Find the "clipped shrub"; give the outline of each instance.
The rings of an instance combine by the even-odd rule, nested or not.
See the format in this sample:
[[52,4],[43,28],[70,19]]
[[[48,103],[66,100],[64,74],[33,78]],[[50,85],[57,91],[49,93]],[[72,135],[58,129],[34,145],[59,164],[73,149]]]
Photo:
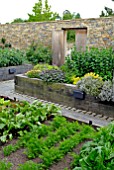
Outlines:
[[68,71],[73,72],[71,71],[76,72],[77,77],[81,77],[85,74],[89,72],[93,72],[100,75],[103,79],[104,80],[108,80],[108,79],[112,80],[113,75],[114,61],[114,53],[112,48],[108,48],[106,49],[104,48],[100,49],[96,48],[92,48],[89,50],[84,51],[86,52],[80,51],[80,52],[75,49],[77,48],[74,47],[71,53],[71,55],[72,59],[67,58],[66,60],[65,67],[67,69],[67,73]]
[[65,81],[65,77],[63,72],[61,70],[57,70],[53,69],[51,70],[45,70],[40,73],[39,74],[39,78],[46,82],[52,82],[63,83]]
[[21,65],[23,63],[24,53],[20,51],[15,49],[10,49],[6,48],[4,49],[0,49],[0,67],[12,66]]
[[26,54],[28,61],[32,62],[33,64],[42,63],[46,63],[51,64],[52,60],[51,50],[47,47],[44,47],[44,46],[33,43],[32,43],[28,50],[27,50]]
[[113,85],[111,81],[109,80],[107,81],[105,81],[103,86],[99,95],[100,100],[103,101],[113,101],[114,103],[114,96]]
[[76,87],[85,92],[88,94],[92,95],[93,96],[98,96],[100,92],[103,85],[103,81],[101,77],[100,76],[95,74],[96,73],[88,73],[83,76],[85,77],[80,78],[82,79],[78,81],[76,85]]

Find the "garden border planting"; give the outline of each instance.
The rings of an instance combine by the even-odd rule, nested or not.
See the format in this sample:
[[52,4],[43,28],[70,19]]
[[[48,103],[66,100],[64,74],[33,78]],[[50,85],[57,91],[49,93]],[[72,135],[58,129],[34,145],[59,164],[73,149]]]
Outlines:
[[28,78],[27,76],[23,75],[16,75],[15,78],[15,91],[21,93],[35,97],[39,98],[40,99],[46,100],[60,104],[75,108],[89,111],[94,112],[97,114],[101,114],[105,116],[107,116],[114,117],[114,105],[101,102],[97,99],[94,97],[89,95],[85,95],[85,99],[81,100],[82,99],[76,99],[74,96],[74,90],[77,90],[75,85],[60,83],[44,83],[43,81],[36,78]]

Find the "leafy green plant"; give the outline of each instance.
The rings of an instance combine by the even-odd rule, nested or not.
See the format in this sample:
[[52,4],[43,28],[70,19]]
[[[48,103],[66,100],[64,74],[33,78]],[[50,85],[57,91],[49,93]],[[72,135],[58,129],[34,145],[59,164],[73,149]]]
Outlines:
[[13,165],[9,162],[7,163],[4,161],[0,161],[0,169],[3,170],[11,170],[12,166]]
[[9,49],[5,48],[6,49],[0,49],[0,67],[5,67],[10,66],[21,65],[23,62],[24,53],[18,50],[13,49]]
[[5,156],[7,156],[11,154],[12,152],[13,150],[14,152],[13,145],[11,144],[3,148],[4,157]]
[[18,141],[14,146],[5,146],[4,149],[7,155],[12,152],[21,147],[24,147],[26,150],[25,154],[26,153],[29,158],[33,158],[38,157],[41,159],[41,162],[37,164],[31,161],[28,161],[22,165],[19,165],[19,166],[18,170],[24,169],[22,170],[37,169],[41,170],[45,169],[49,169],[49,166],[63,158],[66,153],[71,152],[73,148],[86,139],[92,139],[96,134],[95,130],[91,127],[83,124],[81,125],[77,122],[71,122],[67,121],[65,117],[59,116],[57,116],[53,118],[53,119],[48,125],[44,124],[42,124],[39,126],[35,126],[35,128],[21,136]]
[[47,82],[52,82],[63,83],[65,79],[64,73],[60,70],[57,70],[53,69],[51,70],[47,70],[43,71],[40,73],[39,74],[39,78],[44,81]]
[[45,138],[45,142],[43,138],[38,139],[36,135],[35,138],[33,135],[29,140],[26,145],[27,149],[27,153],[26,153],[29,158],[34,158],[40,154],[42,153],[45,148],[50,148],[54,145],[63,140],[64,140],[72,135],[73,135],[77,132],[78,128],[79,127],[75,126],[79,124],[75,123],[71,123],[67,122],[67,123],[64,127],[63,125],[61,126],[57,129],[56,128],[56,132],[50,132],[46,133],[49,135]]
[[104,80],[108,80],[108,79],[112,80],[113,75],[113,71],[114,65],[113,66],[114,60],[114,56],[113,49],[109,48],[104,48],[100,49],[96,48],[91,48],[89,51],[87,48],[85,52],[81,52],[77,51],[75,47],[74,48],[71,53],[72,59],[68,58],[67,57],[66,62],[65,64],[67,69],[66,72],[74,72],[77,77],[81,77],[85,74],[89,72],[93,72],[100,75],[103,79]]
[[47,64],[38,64],[34,66],[33,70],[28,71],[25,75],[26,75],[31,78],[39,78],[39,73],[43,71],[49,70],[53,70],[53,69],[55,70],[59,70],[59,67]]
[[79,157],[77,157],[75,162],[76,164],[74,169],[72,170],[76,170],[81,169],[79,170],[86,169],[95,170],[102,169],[100,170],[109,169],[113,169],[114,165],[114,131],[114,122],[112,122],[106,127],[104,127],[100,129],[98,134],[94,140],[90,142],[88,142],[83,146],[81,151]]
[[29,48],[26,53],[27,59],[33,63],[34,64],[42,63],[46,63],[51,64],[52,60],[51,52],[49,48],[47,47],[45,47],[40,44],[41,45],[37,44],[36,44],[33,42]]
[[100,92],[103,85],[103,82],[101,77],[94,77],[89,74],[89,75],[86,76],[85,74],[85,76],[81,78],[82,79],[78,81],[76,85],[76,87],[85,92],[88,94],[89,94],[93,96],[98,96]]
[[20,163],[18,170],[42,170],[42,168],[39,168],[37,163],[35,163],[32,161],[27,161],[27,162],[21,165]]
[[11,43],[6,43],[6,39],[3,37],[2,37],[1,41],[2,45],[1,43],[0,48],[4,49],[5,48],[11,48]]
[[30,103],[24,101],[19,103],[13,103],[13,104],[9,101],[4,101],[4,99],[0,99],[0,111],[1,109],[0,116],[0,139],[2,142],[6,142],[8,139],[12,139],[13,137],[14,136],[19,134],[22,135],[23,131],[26,130],[34,129],[34,127],[36,127],[40,125],[40,122],[42,122],[48,118],[49,117],[53,115],[53,116],[60,112],[60,109],[55,106],[56,105],[50,104],[44,104],[40,102],[36,101],[35,100],[32,104],[28,104]]

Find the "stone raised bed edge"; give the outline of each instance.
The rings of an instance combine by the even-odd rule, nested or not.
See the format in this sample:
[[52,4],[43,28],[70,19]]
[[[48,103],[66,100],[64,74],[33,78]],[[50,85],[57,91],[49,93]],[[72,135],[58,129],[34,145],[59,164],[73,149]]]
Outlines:
[[14,79],[14,76],[17,74],[21,74],[26,72],[32,69],[34,67],[30,64],[22,64],[24,65],[13,66],[5,67],[1,67],[0,70],[0,81],[9,80]]
[[50,83],[48,84],[39,79],[35,78],[28,78],[27,76],[23,75],[16,75],[15,78],[15,90],[16,92],[28,95],[41,99],[64,105],[74,108],[80,109],[97,113],[97,114],[101,114],[109,117],[113,117],[114,119],[114,103],[110,105],[108,104],[101,103],[99,100],[94,97],[89,95],[85,95],[85,99],[81,100],[80,99],[76,99],[73,94],[73,91],[77,89],[76,88],[75,85],[66,84],[62,83]]

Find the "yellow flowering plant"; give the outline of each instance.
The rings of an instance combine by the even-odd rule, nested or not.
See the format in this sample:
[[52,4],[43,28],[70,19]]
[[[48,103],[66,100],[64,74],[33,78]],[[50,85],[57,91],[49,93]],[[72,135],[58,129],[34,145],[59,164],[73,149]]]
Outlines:
[[92,72],[86,74],[82,77],[81,78],[77,83],[76,85],[77,87],[78,88],[83,91],[87,93],[88,94],[92,95],[93,96],[98,96],[104,83],[102,79],[103,78],[99,76],[99,75]]
[[72,82],[75,86],[80,79],[81,81],[81,78],[79,77],[73,76],[71,79]]
[[91,72],[84,75],[85,79],[87,77],[93,77],[91,78],[102,80],[102,77],[101,77],[97,74],[93,72]]

